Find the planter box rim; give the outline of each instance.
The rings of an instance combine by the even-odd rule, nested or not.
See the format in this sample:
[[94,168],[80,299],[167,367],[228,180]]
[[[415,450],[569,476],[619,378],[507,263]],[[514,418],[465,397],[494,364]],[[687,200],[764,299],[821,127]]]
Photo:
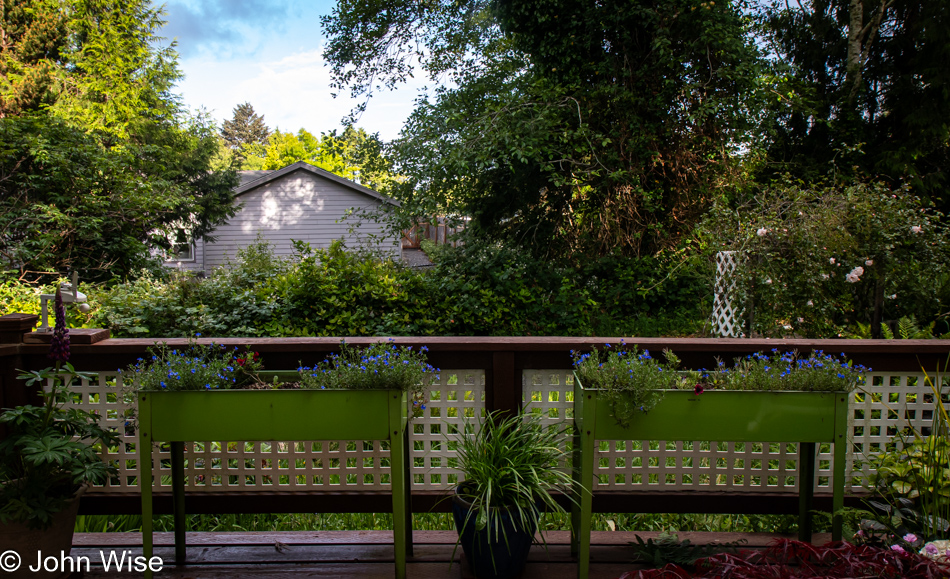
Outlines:
[[[736,389],[711,389],[705,389],[701,395],[706,395],[712,393],[758,393],[781,394],[850,394],[850,391],[842,390],[762,390]],[[665,393],[686,393],[692,395],[701,396],[688,389],[658,389],[657,391]],[[599,388],[590,388],[586,387],[581,384],[580,388],[585,391],[602,392],[608,391],[607,389]]]
[[[726,389],[710,388],[704,390],[703,395],[710,393],[734,393],[738,392],[745,393],[808,394],[850,394],[854,391],[842,390],[763,390],[741,389]],[[572,374],[581,390],[588,391],[604,392],[608,389],[600,388],[590,388],[584,385],[577,373],[576,370],[572,370]],[[666,393],[683,392],[695,395],[690,389],[684,388],[682,389],[658,389],[658,391]]]

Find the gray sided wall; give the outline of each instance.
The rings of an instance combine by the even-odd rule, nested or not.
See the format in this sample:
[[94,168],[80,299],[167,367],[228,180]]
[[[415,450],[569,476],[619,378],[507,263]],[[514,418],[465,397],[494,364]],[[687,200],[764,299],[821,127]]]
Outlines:
[[[255,242],[258,232],[272,245],[275,256],[287,257],[293,254],[292,240],[305,241],[313,247],[326,248],[336,239],[344,239],[347,246],[352,248],[372,243],[370,235],[382,237],[384,230],[381,224],[363,220],[351,235],[349,228],[358,222],[353,217],[338,223],[349,208],[360,208],[373,211],[382,206],[378,200],[303,170],[299,170],[243,194],[235,199],[244,206],[226,223],[211,233],[216,239],[215,243],[195,244],[203,246],[203,256],[196,250],[196,259],[201,255],[206,273],[233,260],[239,250]],[[398,237],[390,236],[382,239],[378,248],[398,259],[401,252],[401,242]]]

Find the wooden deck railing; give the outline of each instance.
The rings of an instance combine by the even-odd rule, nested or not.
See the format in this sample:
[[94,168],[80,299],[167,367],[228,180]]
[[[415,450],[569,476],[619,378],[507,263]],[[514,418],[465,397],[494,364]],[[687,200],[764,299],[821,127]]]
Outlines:
[[[617,338],[533,337],[395,337],[396,344],[428,347],[430,362],[444,371],[425,417],[413,425],[413,510],[448,510],[446,487],[454,481],[452,455],[444,443],[444,425],[490,410],[514,411],[526,404],[555,422],[571,419],[570,351],[621,341]],[[663,441],[624,441],[601,445],[593,510],[600,512],[796,513],[797,506],[796,449],[785,445],[745,445],[723,442],[667,443]],[[221,441],[195,445],[189,453],[188,513],[264,512],[389,512],[390,499],[385,487],[388,450],[368,441],[337,441],[240,444]],[[905,424],[925,425],[931,419],[932,399],[923,380],[922,367],[931,375],[949,359],[950,340],[809,340],[669,339],[628,337],[624,341],[655,352],[670,348],[691,368],[713,367],[720,360],[773,349],[840,353],[873,369],[866,392],[858,392],[853,402],[852,451],[859,468],[861,457],[878,449]],[[84,405],[99,410],[105,421],[125,434],[122,446],[106,457],[120,466],[120,480],[87,495],[82,506],[85,513],[136,513],[140,507],[135,479],[136,435],[125,423],[114,395],[123,378],[116,372],[146,354],[154,339],[108,339],[92,345],[73,344],[70,359],[77,369],[98,372],[100,381],[76,386]],[[47,346],[22,343],[22,335],[33,327],[34,317],[0,317],[0,406],[8,408],[36,398],[16,377],[19,370],[48,367]],[[315,363],[339,348],[339,338],[201,338],[259,352],[268,370],[290,369]],[[830,449],[819,450],[816,507],[828,508],[830,502],[821,495],[830,475]],[[171,496],[156,487],[156,512],[171,512]],[[348,344],[365,344],[382,338],[346,338]],[[861,469],[856,468],[852,489],[860,493]],[[186,345],[186,339],[168,339],[168,345]],[[159,452],[155,467],[159,471],[166,467]]]

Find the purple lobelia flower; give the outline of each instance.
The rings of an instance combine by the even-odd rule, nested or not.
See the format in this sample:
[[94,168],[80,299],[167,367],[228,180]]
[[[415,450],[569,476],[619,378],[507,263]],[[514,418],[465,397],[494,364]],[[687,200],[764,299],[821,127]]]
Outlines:
[[65,319],[65,308],[63,304],[60,288],[57,288],[55,296],[55,325],[48,357],[54,361],[64,363],[68,361],[70,353],[70,341]]

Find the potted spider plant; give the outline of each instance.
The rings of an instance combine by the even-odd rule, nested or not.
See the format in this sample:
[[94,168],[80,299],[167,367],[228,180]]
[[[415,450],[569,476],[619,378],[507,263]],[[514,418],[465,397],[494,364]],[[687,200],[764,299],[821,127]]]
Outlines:
[[[5,552],[11,551],[23,556],[53,556],[58,559],[69,555],[80,498],[90,484],[104,484],[116,470],[101,460],[97,448],[118,444],[118,435],[102,428],[96,415],[75,408],[65,409],[72,396],[69,386],[76,379],[90,377],[69,365],[69,340],[61,294],[57,289],[55,307],[56,322],[49,355],[55,365],[42,370],[22,373],[19,377],[28,386],[49,386],[49,390],[41,390],[42,406],[26,405],[4,410],[0,421],[7,429],[7,435],[0,443],[0,544]],[[61,577],[62,571],[30,571],[31,563],[22,560],[18,570],[9,571],[10,561],[4,559],[4,577]]]
[[[592,490],[596,440],[698,440],[799,443],[800,462],[799,479],[809,483],[800,485],[799,534],[802,540],[811,540],[810,522],[816,443],[834,443],[833,538],[841,539],[847,438],[848,402],[852,391],[863,382],[867,368],[819,351],[808,356],[774,351],[769,355],[758,353],[736,360],[731,368],[720,360],[715,370],[679,371],[680,361],[671,351],[664,352],[666,365],[653,358],[649,352],[622,344],[584,353],[574,352],[575,463],[581,489]],[[586,579],[590,534],[590,492],[579,496],[572,548],[579,557],[579,578]]]
[[452,511],[462,548],[473,573],[479,579],[505,579],[518,576],[523,569],[538,526],[539,515],[544,510],[565,512],[552,496],[552,492],[565,491],[571,487],[571,474],[563,468],[566,457],[563,430],[559,431],[543,424],[541,415],[533,414],[505,416],[496,412],[488,415],[473,434],[460,433],[458,441],[458,467],[464,476],[452,498]]
[[[262,369],[259,354],[214,346],[193,344],[182,350],[170,350],[163,345],[155,350],[151,360],[141,360],[131,368],[138,379],[138,411],[140,447],[140,480],[152,481],[152,442],[171,441],[173,497],[176,534],[176,563],[184,563],[186,556],[184,538],[184,442],[207,440],[248,440],[263,441],[336,439],[389,441],[391,450],[396,577],[404,579],[410,532],[407,425],[411,414],[422,406],[427,387],[439,372],[426,362],[426,348],[399,347],[391,341],[359,348],[343,343],[340,352],[311,367],[300,366],[295,373],[296,388],[271,388],[258,377]],[[143,481],[141,488],[143,508],[143,547],[147,558],[152,554],[152,485]]]

